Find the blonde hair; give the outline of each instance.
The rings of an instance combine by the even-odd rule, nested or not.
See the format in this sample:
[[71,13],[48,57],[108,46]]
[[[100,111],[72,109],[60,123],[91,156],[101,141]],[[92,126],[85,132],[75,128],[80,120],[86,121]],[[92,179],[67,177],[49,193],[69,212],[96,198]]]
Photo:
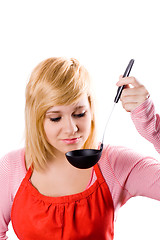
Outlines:
[[45,135],[43,124],[46,112],[50,107],[57,105],[68,105],[74,103],[81,96],[85,93],[87,93],[91,109],[92,117],[91,129],[90,134],[88,138],[83,147],[84,148],[95,148],[96,145],[95,140],[95,117],[94,110],[93,95],[91,89],[90,77],[85,67],[80,64],[76,59],[66,59],[61,57],[59,58],[51,58],[47,59],[40,63],[35,68],[31,74],[30,79],[26,87],[26,94],[25,117],[25,151],[26,165],[28,169],[30,165],[36,169],[36,170],[45,169],[50,156],[54,156],[54,148],[48,142]]

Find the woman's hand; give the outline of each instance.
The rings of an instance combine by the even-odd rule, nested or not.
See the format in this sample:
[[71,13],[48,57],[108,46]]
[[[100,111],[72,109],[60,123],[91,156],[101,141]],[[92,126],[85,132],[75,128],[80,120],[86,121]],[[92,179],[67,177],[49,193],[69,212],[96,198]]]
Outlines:
[[125,85],[125,87],[122,92],[120,100],[121,100],[123,108],[128,112],[130,112],[135,109],[135,108],[141,104],[149,97],[149,93],[145,87],[145,86],[140,84],[136,79],[135,77],[127,77],[123,78],[121,75],[119,78],[119,80],[116,85],[118,86],[122,86]]

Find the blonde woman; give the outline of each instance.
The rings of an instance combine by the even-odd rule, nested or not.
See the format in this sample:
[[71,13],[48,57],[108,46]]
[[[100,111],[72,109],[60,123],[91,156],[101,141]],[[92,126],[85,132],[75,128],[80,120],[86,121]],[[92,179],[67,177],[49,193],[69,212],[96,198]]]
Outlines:
[[159,189],[160,179],[159,175],[160,166],[159,162],[150,157],[145,157],[129,149],[119,146],[104,146],[101,158],[95,166],[88,169],[82,169],[74,168],[67,160],[65,156],[66,152],[77,149],[90,148],[98,148],[99,143],[96,140],[96,130],[94,106],[94,100],[91,88],[90,78],[87,70],[75,59],[55,58],[51,58],[42,62],[34,69],[32,73],[26,89],[26,104],[25,111],[26,133],[26,139],[24,148],[9,153],[0,160],[0,239],[7,239],[6,235],[10,219],[18,239],[29,240],[37,239],[48,240],[54,239],[58,240],[81,239],[94,240],[92,239],[111,240],[114,236],[114,222],[119,208],[128,200],[134,196],[145,196],[160,200],[160,194]]

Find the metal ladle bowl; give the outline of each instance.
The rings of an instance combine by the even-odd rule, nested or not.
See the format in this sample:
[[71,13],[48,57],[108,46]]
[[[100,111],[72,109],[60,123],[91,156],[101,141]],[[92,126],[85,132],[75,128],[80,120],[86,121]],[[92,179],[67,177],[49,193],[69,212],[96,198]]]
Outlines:
[[103,143],[102,143],[99,150],[97,149],[88,149],[74,150],[66,153],[66,156],[70,164],[77,168],[84,169],[85,169],[89,168],[93,166],[97,163],[100,158],[102,154],[103,147]]
[[[103,135],[102,142],[100,146],[100,149],[83,149],[70,151],[65,154],[67,159],[71,165],[72,165],[77,168],[81,169],[85,169],[93,167],[99,160],[101,158],[103,147],[103,142],[106,129],[107,126],[110,118],[114,109],[116,102],[117,104],[119,100],[123,89],[124,89],[125,85],[123,85],[118,88],[116,96],[114,100],[114,105],[111,112],[105,127]],[[123,75],[123,77],[128,77],[134,63],[134,59],[131,59]]]

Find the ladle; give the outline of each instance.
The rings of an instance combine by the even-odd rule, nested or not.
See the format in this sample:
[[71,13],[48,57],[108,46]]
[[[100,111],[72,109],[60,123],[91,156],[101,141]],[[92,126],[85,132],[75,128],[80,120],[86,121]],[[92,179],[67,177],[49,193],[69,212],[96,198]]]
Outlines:
[[[99,160],[101,158],[103,147],[103,142],[106,129],[107,126],[110,118],[114,109],[116,102],[117,104],[119,100],[123,89],[124,89],[125,85],[118,87],[117,93],[115,98],[114,101],[114,105],[111,112],[105,127],[103,135],[102,140],[100,147],[100,149],[83,149],[70,151],[65,154],[67,159],[68,160],[70,164],[77,168],[81,169],[85,169],[90,168],[96,164]],[[123,77],[128,77],[134,63],[134,59],[131,59],[123,75]]]

